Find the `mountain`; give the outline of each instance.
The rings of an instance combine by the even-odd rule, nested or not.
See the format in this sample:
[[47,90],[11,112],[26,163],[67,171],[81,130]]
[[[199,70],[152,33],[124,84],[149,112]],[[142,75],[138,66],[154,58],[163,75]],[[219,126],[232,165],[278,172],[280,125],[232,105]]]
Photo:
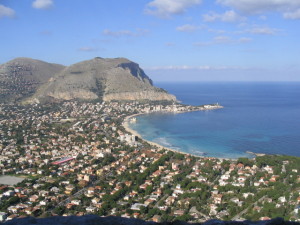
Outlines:
[[41,86],[31,100],[36,101],[46,101],[50,99],[55,100],[70,100],[74,99],[87,100],[93,100],[97,99],[106,101],[117,100],[152,100],[150,101],[163,100],[174,101],[176,100],[175,96],[169,94],[162,89],[154,87],[151,80],[137,64],[125,58],[121,58],[107,59],[98,57],[93,59],[77,63],[65,68],[54,76],[48,82]]
[[51,101],[70,100],[102,100],[106,101],[117,100],[146,100],[155,101],[159,100],[176,101],[176,97],[168,93],[164,90],[153,86],[152,81],[136,63],[124,58],[120,58],[108,59],[97,57],[93,59],[77,63],[68,67],[62,65],[49,63],[38,60],[27,58],[17,58],[4,64],[0,65],[0,102],[4,102],[8,103],[22,101],[26,103]]
[[17,58],[4,64],[0,65],[0,102],[14,102],[22,99],[29,96],[33,95],[36,91],[38,87],[45,83],[55,74],[61,71],[65,66],[45,62],[28,58]]

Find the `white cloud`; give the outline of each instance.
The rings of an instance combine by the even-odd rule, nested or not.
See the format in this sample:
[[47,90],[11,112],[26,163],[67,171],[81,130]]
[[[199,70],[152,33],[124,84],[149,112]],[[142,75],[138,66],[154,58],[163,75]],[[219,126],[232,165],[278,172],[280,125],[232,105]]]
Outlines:
[[135,32],[128,30],[110,31],[112,30],[107,29],[106,28],[103,32],[104,35],[116,37],[129,36],[133,36],[131,37],[137,36],[135,37],[140,36],[142,36],[149,32],[148,30],[142,29],[137,29],[137,31]]
[[266,25],[255,24],[251,24],[243,23],[244,24],[240,24],[239,28],[242,29],[234,32],[236,34],[243,34],[248,33],[252,34],[265,35],[277,35],[282,34],[284,30],[270,27]]
[[243,43],[247,43],[252,41],[252,39],[247,37],[241,37],[238,41],[238,42]]
[[162,18],[168,18],[172,15],[176,14],[180,14],[184,13],[187,9],[188,8],[201,3],[202,0],[154,0],[147,4],[145,11],[148,14],[156,16]]
[[287,12],[283,14],[284,18],[291,19],[300,19],[300,8],[295,11]]
[[228,43],[232,41],[232,39],[230,37],[226,36],[217,36],[213,38],[213,42],[216,43]]
[[233,8],[247,14],[257,14],[276,11],[282,13],[285,18],[292,19],[299,19],[300,1],[298,0],[217,0],[217,3],[219,3]]
[[147,68],[149,70],[208,70],[212,68],[209,66],[202,66],[194,67],[185,65],[175,66],[172,65],[168,66],[162,66]]
[[53,5],[53,0],[36,0],[32,3],[32,7],[38,9],[48,9],[52,7]]
[[171,65],[169,66],[161,66],[146,68],[144,69],[151,70],[186,70],[197,70],[201,71],[214,70],[226,70],[243,69],[247,69],[245,68],[240,67],[222,66],[210,66],[208,65],[196,66],[178,65],[180,66]]
[[11,18],[15,16],[15,11],[12,9],[3,5],[0,5],[0,18],[5,17],[9,17]]
[[227,33],[227,31],[219,29],[214,29],[210,28],[206,31],[213,33],[222,34]]
[[222,21],[223,22],[239,22],[245,20],[245,18],[239,15],[233,10],[229,10],[222,14],[220,14],[213,12],[208,13],[203,15],[203,20],[206,22]]
[[195,26],[190,24],[187,24],[180,26],[176,28],[177,31],[184,32],[192,32],[198,30],[196,29],[201,29],[201,27]]
[[281,30],[277,29],[268,27],[255,27],[245,30],[246,33],[258,34],[263,35],[275,35]]
[[242,37],[238,39],[234,39],[228,36],[215,36],[211,41],[203,42],[197,42],[192,45],[197,46],[209,46],[213,45],[228,44],[240,44],[247,43],[252,41],[252,39],[247,37]]
[[217,2],[228,6],[233,7],[241,11],[248,13],[259,13],[268,11],[281,10],[288,10],[292,8],[299,7],[300,7],[300,1],[298,0],[217,0]]
[[97,51],[96,50],[96,48],[90,47],[82,47],[78,49],[78,51],[87,52]]
[[215,37],[210,41],[204,42],[197,42],[192,45],[197,46],[207,46],[219,44],[231,44],[237,42],[235,41],[231,38],[227,36],[217,36]]
[[261,20],[266,20],[268,18],[264,15],[262,15],[258,18]]

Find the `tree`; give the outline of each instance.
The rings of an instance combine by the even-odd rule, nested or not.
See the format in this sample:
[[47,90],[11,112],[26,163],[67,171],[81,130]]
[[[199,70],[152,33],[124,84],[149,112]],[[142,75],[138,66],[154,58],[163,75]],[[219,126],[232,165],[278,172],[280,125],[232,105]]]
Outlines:
[[252,160],[248,158],[238,158],[237,162],[238,163],[236,164],[241,163],[245,166],[249,166],[252,167],[254,164],[253,160]]
[[140,209],[141,214],[147,214],[148,212],[148,208],[144,206],[141,206]]
[[150,195],[152,193],[153,187],[154,186],[151,185],[147,186],[145,191],[145,195]]
[[59,206],[57,207],[53,210],[53,214],[54,213],[58,215],[62,215],[65,211],[65,208],[63,206]]
[[192,215],[187,214],[180,216],[179,216],[175,218],[175,222],[177,220],[182,221],[186,221],[186,222],[192,219],[194,217],[190,216]]

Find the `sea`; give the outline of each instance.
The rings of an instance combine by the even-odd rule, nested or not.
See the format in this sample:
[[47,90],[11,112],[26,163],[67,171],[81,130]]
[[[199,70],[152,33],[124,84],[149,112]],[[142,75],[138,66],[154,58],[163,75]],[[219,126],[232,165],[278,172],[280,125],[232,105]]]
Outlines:
[[130,128],[136,131],[145,139],[175,150],[199,156],[225,158],[254,157],[248,152],[268,154],[275,154],[296,156],[300,156],[300,82],[191,82],[182,83],[157,83],[156,85],[175,95],[183,104],[198,105],[217,103],[225,107],[222,109],[182,113],[178,114],[170,113],[157,113],[145,114],[137,117],[137,123],[130,123]]

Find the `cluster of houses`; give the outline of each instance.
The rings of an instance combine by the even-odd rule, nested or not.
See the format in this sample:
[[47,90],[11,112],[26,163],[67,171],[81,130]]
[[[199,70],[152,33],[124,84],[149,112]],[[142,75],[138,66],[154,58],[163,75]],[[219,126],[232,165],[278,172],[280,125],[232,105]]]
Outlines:
[[28,94],[32,93],[40,83],[36,80],[31,78],[30,73],[31,75],[31,70],[36,68],[33,68],[29,65],[28,65],[17,64],[9,66],[9,68],[10,72],[4,71],[0,71],[0,95],[1,99],[5,100],[6,98],[11,96],[13,92],[16,95],[25,96]]
[[[291,209],[288,205],[294,205],[293,210],[287,213],[290,219],[299,220],[300,189],[295,188],[286,196],[286,190],[279,190],[280,195],[275,199],[265,196],[259,199],[255,198],[259,192],[273,187],[274,182],[282,182],[282,174],[286,173],[290,162],[286,161],[277,166],[276,173],[274,166],[259,167],[254,163],[250,166],[237,161],[205,157],[199,158],[188,155],[177,158],[178,153],[172,153],[165,150],[158,150],[154,147],[144,147],[142,142],[127,132],[120,125],[125,117],[131,114],[155,111],[180,111],[193,110],[180,105],[143,105],[136,102],[126,103],[90,103],[66,102],[54,107],[34,105],[32,107],[1,105],[0,129],[0,169],[4,175],[18,175],[27,178],[17,185],[0,184],[0,221],[26,216],[57,215],[82,215],[86,214],[113,215],[141,218],[158,222],[167,219],[184,218],[187,214],[190,221],[201,221],[214,218],[225,219],[243,219],[250,212],[262,212],[261,208],[265,202],[274,202],[277,208]],[[299,182],[299,168],[294,167],[290,174],[291,178]],[[236,209],[234,213],[223,206],[232,204]],[[239,195],[235,194],[236,187],[240,191]],[[255,192],[246,189],[253,186]],[[199,197],[205,191],[205,198]],[[169,160],[163,160],[167,154]],[[269,216],[262,214],[262,219]]]

